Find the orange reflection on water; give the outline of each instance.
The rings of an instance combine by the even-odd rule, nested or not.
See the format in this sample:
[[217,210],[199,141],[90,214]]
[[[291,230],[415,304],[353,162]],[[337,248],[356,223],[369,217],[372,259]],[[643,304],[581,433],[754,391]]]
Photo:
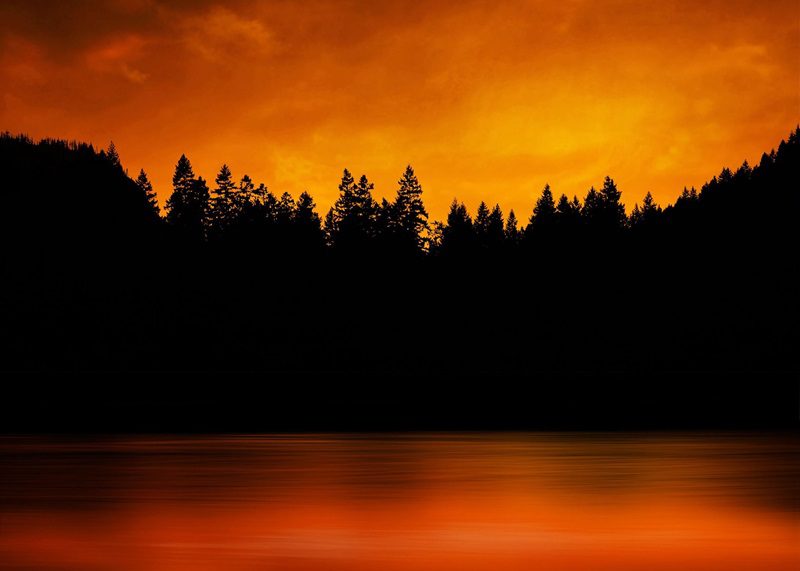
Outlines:
[[476,435],[420,435],[376,437],[271,437],[48,442],[28,439],[7,439],[2,442],[2,503],[0,507],[0,569],[224,570],[474,570],[503,569],[796,570],[800,562],[797,510],[798,461],[789,439],[762,436]]

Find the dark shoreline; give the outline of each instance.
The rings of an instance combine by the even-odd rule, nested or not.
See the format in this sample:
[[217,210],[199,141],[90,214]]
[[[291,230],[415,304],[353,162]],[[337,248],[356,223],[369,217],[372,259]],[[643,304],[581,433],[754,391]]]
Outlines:
[[795,373],[604,373],[464,374],[306,373],[104,373],[50,374],[6,373],[0,408],[0,433],[190,433],[333,432],[522,430],[797,430],[800,426],[800,384]]

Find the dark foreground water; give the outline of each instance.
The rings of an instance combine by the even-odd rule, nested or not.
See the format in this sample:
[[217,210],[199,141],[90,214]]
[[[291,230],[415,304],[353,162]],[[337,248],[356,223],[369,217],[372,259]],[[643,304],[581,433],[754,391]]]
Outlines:
[[784,435],[744,434],[449,434],[445,435],[169,437],[82,439],[0,438],[0,569],[38,570],[321,570],[601,570],[800,570],[800,522],[797,511],[800,464],[796,437]]

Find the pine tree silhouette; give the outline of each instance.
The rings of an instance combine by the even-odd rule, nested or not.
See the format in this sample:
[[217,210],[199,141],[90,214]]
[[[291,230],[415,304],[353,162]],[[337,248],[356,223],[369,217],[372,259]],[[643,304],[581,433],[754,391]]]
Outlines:
[[566,195],[562,194],[559,199],[558,203],[555,210],[556,223],[566,231],[572,229],[576,228],[580,221],[581,211],[581,204],[576,195],[571,202]]
[[422,189],[412,167],[408,165],[398,183],[397,195],[393,204],[390,218],[394,223],[398,241],[401,247],[407,248],[411,251],[420,251],[424,249],[425,243],[424,233],[429,230],[428,215],[421,198]]
[[496,204],[491,211],[488,217],[486,236],[486,245],[491,249],[496,250],[502,247],[505,236],[504,227],[505,225],[502,211],[498,203]]
[[484,247],[486,246],[488,240],[489,228],[489,217],[490,211],[487,205],[484,201],[481,201],[477,209],[473,225],[475,237],[478,244]]
[[454,199],[451,204],[446,223],[441,229],[441,243],[440,250],[442,255],[453,257],[462,257],[468,255],[472,250],[475,243],[475,233],[472,219],[468,213],[466,206]]
[[357,184],[346,168],[339,186],[340,195],[333,208],[329,221],[326,217],[326,229],[329,241],[339,250],[362,251],[369,249],[371,239],[375,237],[375,221],[378,207],[372,196],[373,184],[369,182],[366,176],[362,175]]
[[233,196],[233,200],[234,208],[240,212],[246,209],[255,202],[259,201],[263,203],[267,194],[267,188],[263,183],[256,187],[250,176],[246,174],[241,179],[238,187]]
[[636,203],[630,217],[630,224],[632,228],[652,227],[660,218],[662,211],[661,207],[655,203],[654,199],[651,193],[648,191],[643,200],[641,209]]
[[204,179],[195,177],[190,161],[186,156],[182,155],[177,163],[173,177],[173,193],[166,202],[167,216],[167,222],[180,230],[185,237],[194,240],[201,240],[205,238],[209,209],[209,191]]
[[606,175],[601,191],[598,191],[592,186],[585,197],[582,211],[584,220],[593,231],[603,235],[613,234],[626,227],[627,219],[624,204],[620,203],[621,195],[613,179]]
[[121,169],[122,168],[120,158],[117,150],[113,140],[110,143],[106,152],[106,156],[108,160],[112,165]]
[[518,227],[518,222],[514,211],[513,209],[509,211],[504,232],[505,234],[505,240],[508,245],[512,247],[516,246],[519,242],[520,234]]
[[140,172],[136,180],[137,184],[144,194],[146,202],[152,210],[155,216],[160,216],[160,210],[157,199],[157,196],[153,189],[153,187],[144,169],[140,169]]
[[556,214],[556,209],[550,185],[546,184],[536,202],[526,230],[526,238],[529,242],[539,239],[546,239],[546,234],[551,231],[554,225]]
[[[344,173],[337,202],[325,218],[325,230],[334,249],[326,249],[321,221],[310,194],[274,193],[245,175],[236,186],[226,166],[216,178],[212,202],[205,179],[197,176],[185,155],[177,163],[163,223],[152,186],[144,169],[133,179],[110,162],[117,149],[99,150],[85,144],[0,135],[0,191],[7,214],[0,229],[3,262],[0,292],[6,301],[0,331],[0,360],[12,367],[136,368],[299,371],[455,371],[637,371],[786,371],[795,367],[798,275],[796,214],[800,209],[800,129],[762,156],[757,164],[723,169],[699,190],[685,187],[673,204],[661,209],[649,192],[626,219],[621,193],[610,176],[582,202],[563,194],[555,201],[548,185],[532,209],[530,246],[515,248],[520,235],[516,214],[482,202],[473,221],[465,205],[453,199],[446,221],[429,224],[416,174],[407,166],[393,201],[375,202],[371,181]],[[208,223],[222,197],[229,197],[238,216],[217,233]],[[151,291],[175,291],[167,311]],[[420,339],[423,314],[426,341],[407,351],[408,339]],[[459,299],[467,299],[482,311],[466,312]],[[401,249],[392,239],[408,237]],[[508,309],[491,309],[501,301]]]
[[225,227],[232,223],[236,217],[238,213],[236,198],[237,187],[233,180],[232,174],[227,164],[223,164],[215,179],[216,184],[212,193],[211,204],[211,223],[218,232],[223,231]]
[[288,227],[294,220],[296,205],[294,199],[288,192],[284,192],[281,196],[276,206],[276,213],[278,222],[286,227]]

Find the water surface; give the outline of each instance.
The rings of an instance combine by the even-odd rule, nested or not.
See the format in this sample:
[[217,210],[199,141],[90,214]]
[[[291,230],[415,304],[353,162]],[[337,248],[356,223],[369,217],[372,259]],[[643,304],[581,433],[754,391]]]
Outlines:
[[569,434],[460,434],[106,438],[98,439],[7,437],[0,439],[0,569],[40,570],[208,570],[387,571],[568,570],[796,570],[800,568],[798,497],[800,470],[796,438],[784,435],[744,434]]

